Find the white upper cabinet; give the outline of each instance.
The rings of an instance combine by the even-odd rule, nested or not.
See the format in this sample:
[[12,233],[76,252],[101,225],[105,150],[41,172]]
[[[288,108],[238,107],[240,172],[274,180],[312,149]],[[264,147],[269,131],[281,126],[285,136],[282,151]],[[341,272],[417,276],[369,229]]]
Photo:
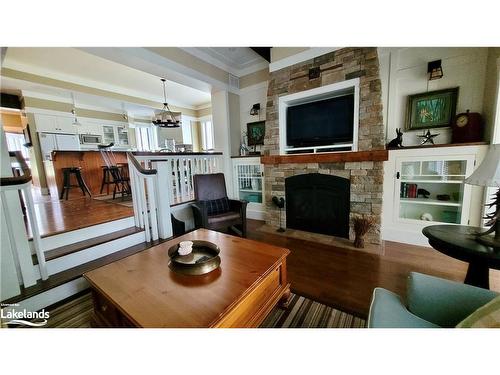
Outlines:
[[35,118],[36,126],[38,132],[46,132],[61,133],[76,134],[77,130],[73,123],[73,119],[69,117],[63,117],[50,115],[40,114],[35,114]]
[[82,125],[77,127],[78,134],[84,134],[99,135],[103,136],[103,126],[99,124],[92,122],[85,121],[79,120]]

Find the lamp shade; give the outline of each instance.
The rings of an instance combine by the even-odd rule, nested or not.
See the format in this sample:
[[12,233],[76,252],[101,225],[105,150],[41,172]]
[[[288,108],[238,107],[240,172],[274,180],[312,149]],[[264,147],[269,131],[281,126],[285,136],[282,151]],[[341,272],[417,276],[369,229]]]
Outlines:
[[495,187],[500,187],[500,144],[491,145],[484,159],[477,169],[473,172],[471,176],[465,179],[465,183],[473,185],[488,186]]

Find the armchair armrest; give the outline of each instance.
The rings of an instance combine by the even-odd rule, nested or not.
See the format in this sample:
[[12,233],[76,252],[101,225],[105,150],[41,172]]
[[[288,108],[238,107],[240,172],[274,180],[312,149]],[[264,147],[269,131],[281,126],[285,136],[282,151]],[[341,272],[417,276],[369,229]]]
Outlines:
[[247,209],[248,201],[244,200],[239,200],[229,199],[230,210],[232,211],[239,212],[240,214],[242,224],[241,233],[242,237],[246,237],[247,227],[246,213]]
[[456,282],[414,272],[411,272],[408,279],[407,294],[408,309],[414,314],[442,327],[454,327],[461,321],[477,309],[496,297],[498,294],[492,291]]
[[368,328],[439,328],[439,327],[416,316],[407,310],[399,296],[394,293],[382,288],[375,288],[373,295],[368,318]]
[[231,212],[232,211],[244,211],[246,216],[246,209],[248,202],[249,201],[241,200],[229,199],[229,204]]
[[193,215],[195,223],[195,228],[208,228],[208,208],[205,201],[197,201],[191,204],[191,206],[193,211]]

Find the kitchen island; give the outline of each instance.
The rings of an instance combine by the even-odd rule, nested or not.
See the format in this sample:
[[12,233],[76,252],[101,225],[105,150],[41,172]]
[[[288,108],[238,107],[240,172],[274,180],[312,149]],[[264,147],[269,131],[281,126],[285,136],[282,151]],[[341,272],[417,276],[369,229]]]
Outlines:
[[[93,195],[99,195],[103,176],[102,167],[106,165],[102,158],[101,153],[97,150],[61,150],[52,152],[52,162],[56,184],[57,184],[58,194],[60,194],[63,181],[63,176],[62,169],[69,167],[81,167],[82,169],[81,173],[85,182]],[[117,163],[127,165],[127,156],[125,151],[113,151]],[[105,189],[102,193],[106,193]],[[79,188],[73,188],[77,190]]]
[[[61,150],[59,151],[52,151],[52,163],[55,180],[59,194],[62,186],[63,178],[62,169],[68,167],[82,167],[82,175],[93,196],[99,195],[103,176],[102,166],[106,166],[99,150]],[[158,161],[163,160],[157,156],[164,156],[167,158],[173,156],[180,156],[223,155],[219,152],[148,152],[134,151],[133,154],[139,157],[150,157]],[[117,164],[124,164],[124,173],[128,174],[126,151],[113,151]],[[103,193],[107,193],[104,189]]]

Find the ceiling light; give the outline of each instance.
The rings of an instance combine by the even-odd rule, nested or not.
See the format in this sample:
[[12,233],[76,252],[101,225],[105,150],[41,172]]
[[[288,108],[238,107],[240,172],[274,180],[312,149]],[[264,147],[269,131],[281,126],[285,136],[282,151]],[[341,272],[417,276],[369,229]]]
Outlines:
[[72,108],[71,112],[74,116],[73,122],[72,125],[77,126],[82,126],[82,124],[78,121],[76,111],[76,107],[75,98],[73,93],[71,93],[72,100],[73,104],[73,108]]
[[163,78],[161,79],[163,86],[164,99],[163,108],[159,114],[155,118],[152,122],[156,126],[164,128],[178,128],[181,124],[181,120],[177,119],[170,109],[167,102],[166,95],[166,91],[165,84],[166,80]]

